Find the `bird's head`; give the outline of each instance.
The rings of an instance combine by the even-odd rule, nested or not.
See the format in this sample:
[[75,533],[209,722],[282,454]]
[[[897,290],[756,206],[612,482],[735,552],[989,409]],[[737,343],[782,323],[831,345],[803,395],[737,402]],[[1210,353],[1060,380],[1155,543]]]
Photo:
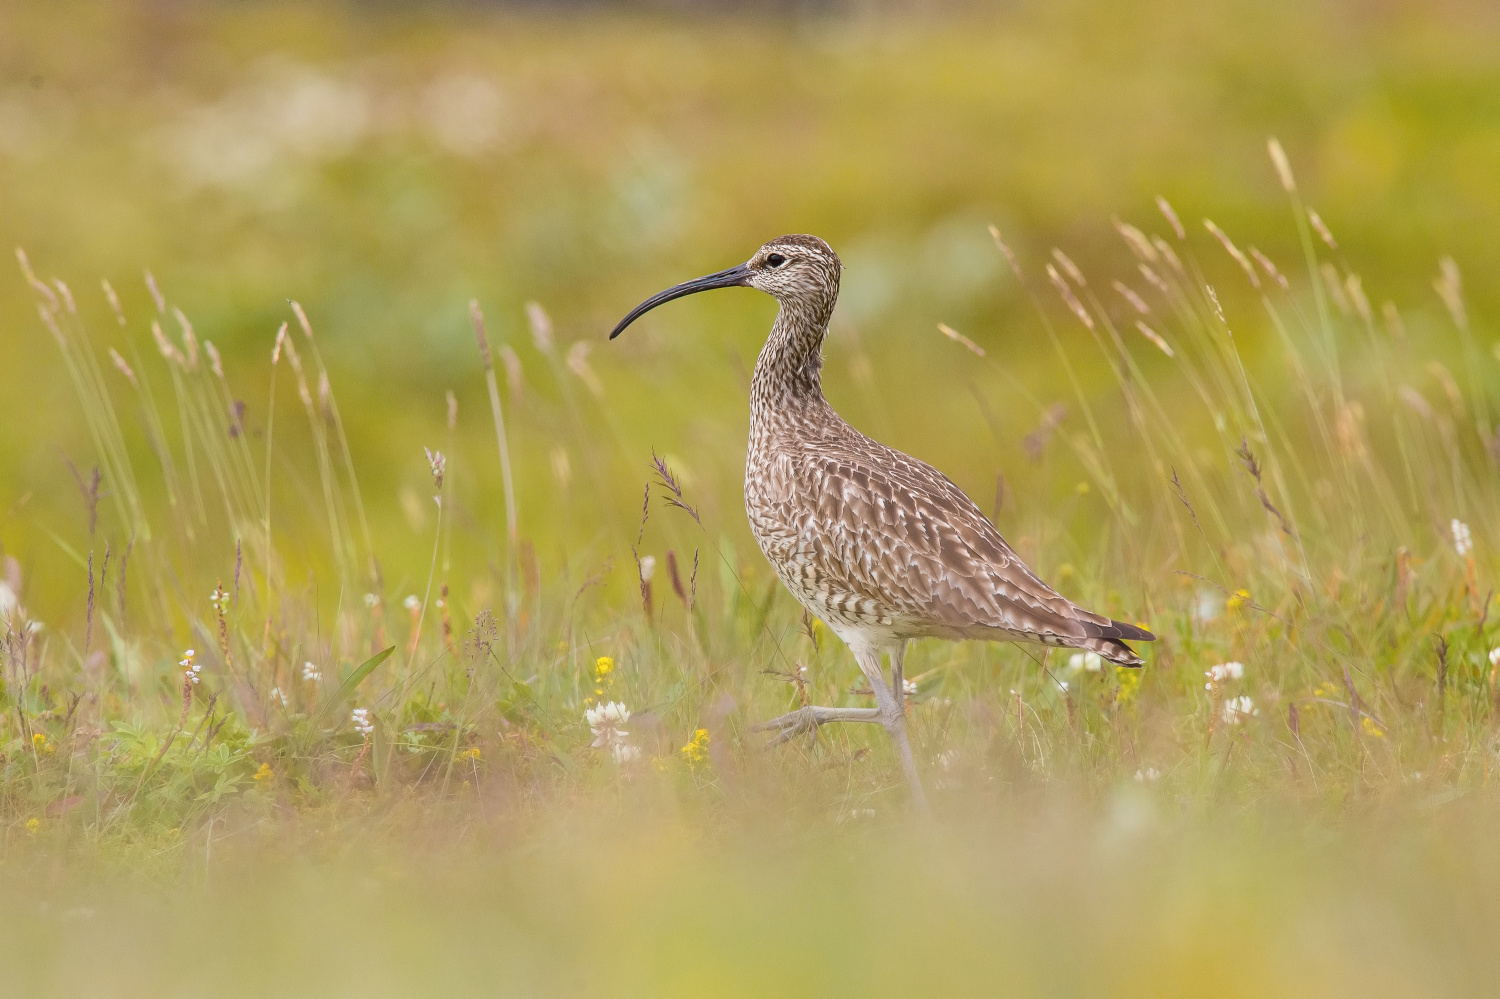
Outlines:
[[776,297],[783,307],[807,313],[826,324],[838,294],[842,265],[838,255],[822,239],[809,235],[786,235],[766,243],[746,263],[671,287],[642,302],[617,325],[610,335],[612,340],[644,313],[666,302],[702,291],[727,287],[752,287]]

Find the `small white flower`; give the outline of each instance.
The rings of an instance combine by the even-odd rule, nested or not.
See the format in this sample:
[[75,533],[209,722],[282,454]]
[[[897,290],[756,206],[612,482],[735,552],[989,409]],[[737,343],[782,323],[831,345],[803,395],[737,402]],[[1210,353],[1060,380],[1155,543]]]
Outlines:
[[372,734],[374,726],[369,714],[369,708],[355,708],[351,713],[351,721],[355,729],[363,736],[367,737]]
[[1492,666],[1496,668],[1500,668],[1500,647],[1496,647],[1491,649],[1488,655],[1488,658]]
[[1230,661],[1225,663],[1214,665],[1204,674],[1213,683],[1221,683],[1227,680],[1238,680],[1243,678],[1244,672],[1244,665],[1238,661]]
[[409,611],[415,611],[419,609],[421,605],[421,600],[414,594],[407,596],[403,602],[403,606]]
[[318,683],[321,679],[321,673],[310,660],[303,663],[301,674],[302,679],[307,682]]
[[1466,558],[1472,553],[1473,547],[1471,531],[1469,525],[1455,517],[1450,524],[1454,548],[1460,558]]
[[1083,660],[1083,667],[1085,671],[1097,673],[1102,671],[1103,667],[1103,660],[1099,654],[1092,652],[1084,653]]
[[1059,680],[1058,685],[1061,691],[1065,692],[1069,689],[1069,685],[1067,681],[1063,681]]
[[1223,706],[1223,717],[1225,722],[1229,724],[1237,724],[1242,720],[1259,714],[1259,710],[1255,706],[1252,699],[1248,696],[1243,695],[1238,697],[1228,699]]
[[178,663],[185,671],[185,680],[195,685],[200,683],[201,664],[194,661],[195,652],[192,648],[184,652],[184,658]]
[[1224,599],[1219,595],[1209,591],[1201,591],[1197,596],[1193,612],[1193,616],[1199,621],[1204,622],[1212,621],[1218,617],[1224,605]]
[[630,711],[623,703],[612,701],[586,710],[585,717],[595,738],[592,744],[595,748],[602,748],[624,742],[629,733],[622,728],[629,719]]
[[1161,771],[1153,767],[1148,767],[1144,769],[1138,769],[1134,775],[1135,782],[1155,782],[1162,776]]
[[278,686],[273,686],[270,691],[270,695],[271,699],[279,702],[284,708],[287,704],[287,697]]
[[366,607],[373,609],[379,602],[379,598],[374,592],[368,592],[363,595],[363,601]]
[[653,579],[656,566],[656,559],[651,555],[641,556],[639,568],[641,582],[650,583]]
[[628,744],[629,733],[623,727],[632,714],[623,703],[611,701],[589,709],[584,714],[595,740],[590,744],[594,748],[609,749],[616,763],[627,763],[639,757],[639,749]]
[[0,581],[0,619],[6,618],[19,608],[19,600],[14,590],[4,581]]
[[918,686],[914,681],[903,678],[903,691],[905,696],[910,697],[918,694]]

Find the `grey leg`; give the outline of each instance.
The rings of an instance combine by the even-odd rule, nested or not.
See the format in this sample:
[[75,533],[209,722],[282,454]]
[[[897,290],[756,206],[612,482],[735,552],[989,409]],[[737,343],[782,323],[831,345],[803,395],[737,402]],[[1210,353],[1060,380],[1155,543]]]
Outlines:
[[[897,695],[886,685],[879,652],[871,649],[859,649],[854,651],[857,662],[873,689],[881,714],[881,720],[895,743],[909,784],[912,800],[917,810],[925,817],[930,815],[924,791],[916,768],[905,725],[904,713]],[[892,652],[894,671],[899,678],[899,662],[904,650],[904,643],[900,652]]]
[[884,717],[879,708],[844,708],[809,706],[788,713],[756,726],[755,731],[775,731],[774,735],[766,745],[773,746],[786,741],[801,733],[811,731],[824,724],[831,722],[884,722]]
[[904,714],[905,685],[904,676],[904,658],[909,642],[903,642],[893,648],[890,653],[892,680],[892,691],[895,697],[898,708],[901,708]]

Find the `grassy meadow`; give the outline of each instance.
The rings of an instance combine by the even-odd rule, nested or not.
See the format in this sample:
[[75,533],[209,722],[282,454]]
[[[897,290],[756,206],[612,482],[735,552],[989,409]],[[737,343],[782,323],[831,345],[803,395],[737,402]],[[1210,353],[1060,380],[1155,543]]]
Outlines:
[[[1500,19],[1483,4],[1149,2],[1124,11],[1104,3],[741,15],[464,6],[0,5],[0,241],[19,250],[0,292],[0,826],[0,954],[17,994],[622,995],[1452,996],[1489,994],[1497,971],[1500,716],[1500,289]],[[907,658],[909,726],[937,821],[917,822],[883,731],[836,725],[769,751],[754,724],[802,704],[869,705],[848,651],[781,588],[747,531],[741,497],[750,369],[775,307],[744,290],[701,295],[659,310],[612,344],[603,335],[635,303],[666,285],[731,265],[786,231],[824,235],[847,263],[823,378],[830,400],[859,428],[936,465],[968,491],[1038,574],[1077,602],[1155,631],[1139,672],[1040,647],[915,642]]]

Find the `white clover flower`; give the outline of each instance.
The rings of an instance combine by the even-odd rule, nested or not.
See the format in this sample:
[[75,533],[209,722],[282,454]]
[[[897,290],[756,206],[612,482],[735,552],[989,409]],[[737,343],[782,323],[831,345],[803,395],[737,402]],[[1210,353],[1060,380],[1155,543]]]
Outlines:
[[1227,680],[1238,680],[1243,678],[1244,672],[1244,665],[1238,661],[1231,661],[1215,665],[1205,672],[1205,676],[1211,681],[1204,686],[1210,689],[1213,684],[1221,683]]
[[918,694],[918,685],[912,680],[903,678],[903,692],[905,696],[910,697]]
[[301,673],[302,679],[307,682],[316,683],[321,680],[321,673],[311,661],[306,661],[303,665]]
[[355,708],[351,713],[351,721],[355,729],[363,736],[368,737],[372,734],[374,725],[367,708]]
[[630,763],[640,756],[640,750],[628,743],[629,733],[623,727],[632,714],[623,703],[611,701],[587,710],[584,716],[594,737],[592,748],[609,749],[616,763]]
[[1068,672],[1076,672],[1083,671],[1096,673],[1101,671],[1103,667],[1103,659],[1095,652],[1078,652],[1071,655],[1068,660],[1067,668]]
[[1455,517],[1451,522],[1450,527],[1452,535],[1454,548],[1460,558],[1465,558],[1471,555],[1473,549],[1472,536],[1469,525]]
[[585,718],[594,736],[593,748],[605,748],[624,743],[629,734],[623,727],[630,717],[630,711],[623,703],[611,701],[585,711]]
[[1244,695],[1228,699],[1223,706],[1223,720],[1229,724],[1237,724],[1242,720],[1259,714],[1259,709],[1255,707],[1252,699],[1248,696]]
[[1153,767],[1137,770],[1134,775],[1134,780],[1141,783],[1158,781],[1162,775],[1161,771]]

